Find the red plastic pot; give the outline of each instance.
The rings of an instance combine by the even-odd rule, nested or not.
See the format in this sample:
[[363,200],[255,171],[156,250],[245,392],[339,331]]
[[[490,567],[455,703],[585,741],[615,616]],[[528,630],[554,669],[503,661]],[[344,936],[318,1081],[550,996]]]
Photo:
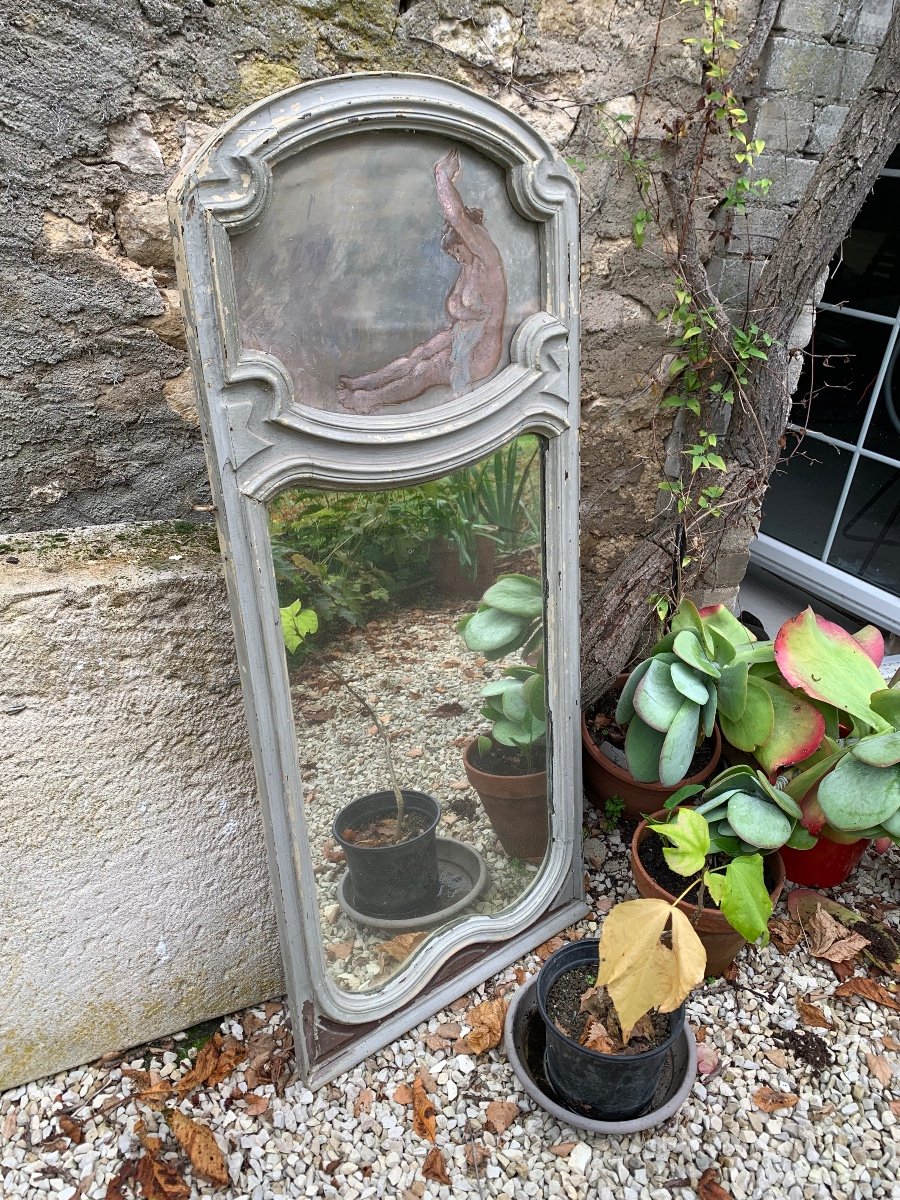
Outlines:
[[848,843],[838,843],[821,834],[817,844],[809,850],[795,850],[784,847],[780,852],[785,867],[786,877],[791,882],[818,889],[837,886],[845,882],[857,865],[871,840],[863,839]]

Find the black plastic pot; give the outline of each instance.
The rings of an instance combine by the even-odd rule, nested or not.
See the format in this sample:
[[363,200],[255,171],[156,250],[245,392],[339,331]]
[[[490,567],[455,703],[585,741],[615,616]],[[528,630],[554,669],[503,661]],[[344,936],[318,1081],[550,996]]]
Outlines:
[[371,793],[358,798],[340,810],[333,823],[333,835],[345,855],[355,898],[355,907],[370,916],[397,918],[422,916],[437,904],[440,886],[436,840],[436,831],[441,811],[438,802],[427,794],[403,789],[407,813],[419,813],[426,819],[426,828],[417,836],[398,844],[376,847],[360,847],[342,838],[342,830],[364,828],[367,824],[396,816],[396,801],[392,791]]
[[547,999],[555,982],[567,972],[587,967],[595,971],[598,959],[598,942],[594,938],[565,944],[546,961],[537,978],[537,1003],[546,1031],[544,1066],[546,1077],[556,1092],[573,1111],[599,1120],[618,1120],[636,1117],[652,1102],[671,1047],[681,1033],[684,1025],[684,1005],[667,1015],[670,1035],[658,1047],[642,1053],[630,1055],[608,1055],[581,1046],[557,1028],[547,1012]]

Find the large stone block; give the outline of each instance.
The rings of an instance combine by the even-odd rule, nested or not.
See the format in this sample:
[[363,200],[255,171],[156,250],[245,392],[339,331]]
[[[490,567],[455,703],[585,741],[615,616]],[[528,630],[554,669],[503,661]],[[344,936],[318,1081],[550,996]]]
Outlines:
[[758,106],[754,129],[755,136],[764,140],[768,151],[777,152],[796,153],[804,148],[809,137],[815,109],[811,102],[798,101],[794,98],[778,97],[763,100]]
[[764,89],[787,92],[792,97],[811,99],[840,99],[843,74],[842,60],[844,52],[829,45],[794,37],[773,37],[770,42],[760,83]]
[[814,34],[827,34],[834,29],[838,19],[840,8],[838,0],[782,0],[776,20],[776,27],[807,35]]
[[270,997],[282,990],[282,975],[261,824],[219,557],[212,528],[121,527],[85,532],[51,533],[5,540],[0,548],[0,726],[0,815],[0,909],[3,913],[3,951],[0,957],[0,1090]]

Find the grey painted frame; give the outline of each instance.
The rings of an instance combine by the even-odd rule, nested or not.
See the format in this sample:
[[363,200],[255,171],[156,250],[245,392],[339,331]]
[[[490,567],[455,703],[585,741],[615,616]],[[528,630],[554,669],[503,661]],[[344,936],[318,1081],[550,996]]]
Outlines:
[[[579,690],[578,521],[578,200],[574,177],[549,144],[527,123],[486,98],[443,79],[412,75],[381,74],[338,77],[293,88],[246,109],[208,140],[178,175],[169,192],[169,210],[191,360],[214,499],[264,823],[300,1071],[312,1086],[323,1084],[587,912],[583,899]],[[444,474],[476,460],[524,431],[545,437],[546,620],[552,832],[550,851],[537,880],[516,904],[498,917],[463,916],[435,935],[376,993],[353,994],[340,990],[325,969],[311,855],[306,835],[301,786],[267,523],[266,502],[290,484],[368,489],[405,486]],[[511,200],[520,214],[539,225],[542,310],[523,322],[512,340],[510,365],[471,392],[427,411],[362,416],[303,407],[293,401],[290,379],[276,357],[239,348],[229,237],[260,219],[270,196],[273,164],[323,141],[371,129],[428,130],[477,149],[504,167]]]

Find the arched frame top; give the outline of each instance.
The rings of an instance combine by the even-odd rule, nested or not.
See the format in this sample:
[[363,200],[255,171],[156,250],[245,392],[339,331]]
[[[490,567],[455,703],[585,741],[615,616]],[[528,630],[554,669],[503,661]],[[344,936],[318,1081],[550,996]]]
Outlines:
[[[577,572],[578,253],[577,190],[569,168],[528,123],[484,97],[443,79],[405,75],[355,75],[298,86],[250,107],[209,139],[182,170],[169,192],[170,216],[188,341],[215,504],[267,841],[283,955],[301,1067],[311,1083],[322,1083],[582,914],[580,850],[580,740],[577,707],[578,621]],[[524,431],[545,438],[546,637],[549,679],[552,845],[537,882],[502,916],[463,916],[432,938],[378,992],[342,992],[325,969],[314,892],[313,864],[307,837],[265,504],[289,485],[368,489],[400,487],[441,476],[482,457]],[[370,130],[426,131],[477,151],[502,167],[514,211],[537,228],[541,309],[524,319],[511,338],[508,364],[474,389],[423,411],[392,411],[369,416],[310,407],[296,401],[288,371],[276,355],[241,347],[231,238],[263,220],[278,179],[272,168],[319,145]]]

